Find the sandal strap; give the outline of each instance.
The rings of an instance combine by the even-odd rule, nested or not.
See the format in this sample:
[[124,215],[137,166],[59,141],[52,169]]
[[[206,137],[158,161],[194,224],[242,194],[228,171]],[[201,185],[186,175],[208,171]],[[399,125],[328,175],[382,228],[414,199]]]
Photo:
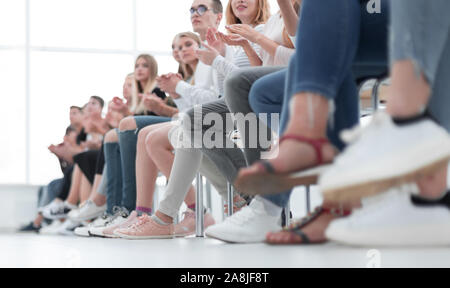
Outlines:
[[300,229],[294,229],[289,232],[291,232],[301,237],[302,241],[302,244],[310,244],[311,242],[308,236]]
[[265,170],[266,171],[271,174],[275,174],[276,172],[273,166],[270,162],[261,160],[262,161],[258,161],[258,165],[261,165]]
[[280,144],[284,141],[289,140],[293,140],[304,143],[308,144],[313,147],[316,153],[316,154],[318,165],[324,164],[323,160],[322,149],[323,145],[330,143],[328,139],[324,138],[320,138],[316,139],[305,137],[304,136],[287,134],[282,137],[281,138],[279,142]]

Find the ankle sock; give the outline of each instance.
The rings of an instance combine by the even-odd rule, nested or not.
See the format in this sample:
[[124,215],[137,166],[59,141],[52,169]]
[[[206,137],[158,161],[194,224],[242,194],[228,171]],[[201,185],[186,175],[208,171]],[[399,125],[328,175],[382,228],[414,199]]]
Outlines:
[[403,126],[413,124],[420,121],[427,119],[431,120],[437,123],[439,122],[431,115],[431,113],[427,110],[425,110],[425,111],[413,116],[404,118],[394,117],[392,119],[395,124],[399,126]]
[[153,220],[157,223],[164,226],[167,226],[173,223],[167,223],[165,222],[155,215],[154,215],[150,217],[153,219],[151,220]]
[[411,198],[412,203],[417,206],[427,207],[432,206],[444,206],[450,209],[450,191],[446,191],[439,199],[430,199],[426,198],[416,195],[412,195]]
[[151,215],[152,210],[153,209],[149,208],[138,206],[137,208],[136,206],[136,211],[138,215],[138,216],[142,216],[144,214]]

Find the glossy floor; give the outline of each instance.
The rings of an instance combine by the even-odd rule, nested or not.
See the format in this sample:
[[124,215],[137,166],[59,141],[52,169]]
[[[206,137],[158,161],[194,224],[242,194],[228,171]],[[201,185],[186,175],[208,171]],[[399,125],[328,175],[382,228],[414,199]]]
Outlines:
[[423,248],[393,249],[375,249],[345,247],[330,243],[324,245],[275,247],[262,244],[240,245],[227,244],[212,239],[192,238],[168,240],[156,240],[134,241],[116,239],[84,238],[57,236],[44,236],[32,234],[11,234],[5,233],[0,235],[0,267],[227,267],[362,267],[450,267],[450,248],[427,249]]

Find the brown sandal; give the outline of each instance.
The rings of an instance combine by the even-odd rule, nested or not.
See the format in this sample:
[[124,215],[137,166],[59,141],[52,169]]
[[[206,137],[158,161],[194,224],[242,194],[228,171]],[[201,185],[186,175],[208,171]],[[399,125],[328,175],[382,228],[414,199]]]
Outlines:
[[[273,245],[281,245],[304,244],[319,244],[327,241],[318,241],[314,242],[301,230],[306,226],[314,221],[323,214],[331,214],[338,217],[344,217],[350,215],[351,211],[340,209],[330,209],[324,208],[321,206],[315,209],[312,213],[310,213],[305,217],[293,223],[288,226],[283,228],[281,231],[272,233],[273,234],[290,234],[290,240],[286,242],[287,241],[270,241],[266,236],[266,243]],[[300,237],[301,241],[296,240],[296,235]]]
[[326,139],[313,139],[296,135],[285,135],[280,140],[280,145],[283,141],[290,140],[294,140],[299,142],[308,144],[314,148],[316,154],[317,160],[316,164],[309,168],[292,173],[277,173],[271,163],[267,161],[260,161],[255,164],[258,167],[259,173],[252,174],[244,176],[239,175],[235,183],[235,187],[241,192],[247,195],[272,194],[280,193],[301,185],[311,185],[316,184],[319,176],[329,166],[324,163],[322,152],[322,147],[325,145],[331,143]]

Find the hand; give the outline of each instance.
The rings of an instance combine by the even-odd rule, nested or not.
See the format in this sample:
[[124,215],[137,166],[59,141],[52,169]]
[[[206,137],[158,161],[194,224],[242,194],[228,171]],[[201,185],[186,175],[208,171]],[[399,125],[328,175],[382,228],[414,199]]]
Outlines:
[[161,114],[161,111],[165,104],[164,100],[163,100],[154,94],[146,94],[143,99],[145,107],[149,110],[159,115]]
[[182,79],[181,75],[172,73],[170,74],[164,75],[156,79],[158,84],[159,88],[165,92],[172,94],[176,93],[176,87],[179,82],[183,80]]
[[196,50],[196,53],[200,61],[207,65],[209,65],[211,66],[215,58],[220,55],[218,51],[212,47],[206,44],[203,44],[206,49],[200,49]]
[[225,43],[218,37],[217,36],[218,31],[214,28],[208,28],[207,34],[206,35],[206,39],[208,43],[209,47],[210,46],[220,53],[220,55],[225,56],[226,50]]
[[250,26],[245,24],[236,24],[227,26],[226,27],[227,30],[234,34],[237,34],[254,43],[257,43],[257,40],[260,35],[260,33]]
[[130,113],[128,105],[120,98],[118,97],[114,97],[112,102],[111,102],[109,107],[114,111],[119,113],[123,115],[124,116],[128,116]]
[[223,42],[230,46],[239,46],[243,47],[249,44],[248,40],[245,38],[237,34],[226,35],[220,32],[218,32],[217,35],[221,38]]

